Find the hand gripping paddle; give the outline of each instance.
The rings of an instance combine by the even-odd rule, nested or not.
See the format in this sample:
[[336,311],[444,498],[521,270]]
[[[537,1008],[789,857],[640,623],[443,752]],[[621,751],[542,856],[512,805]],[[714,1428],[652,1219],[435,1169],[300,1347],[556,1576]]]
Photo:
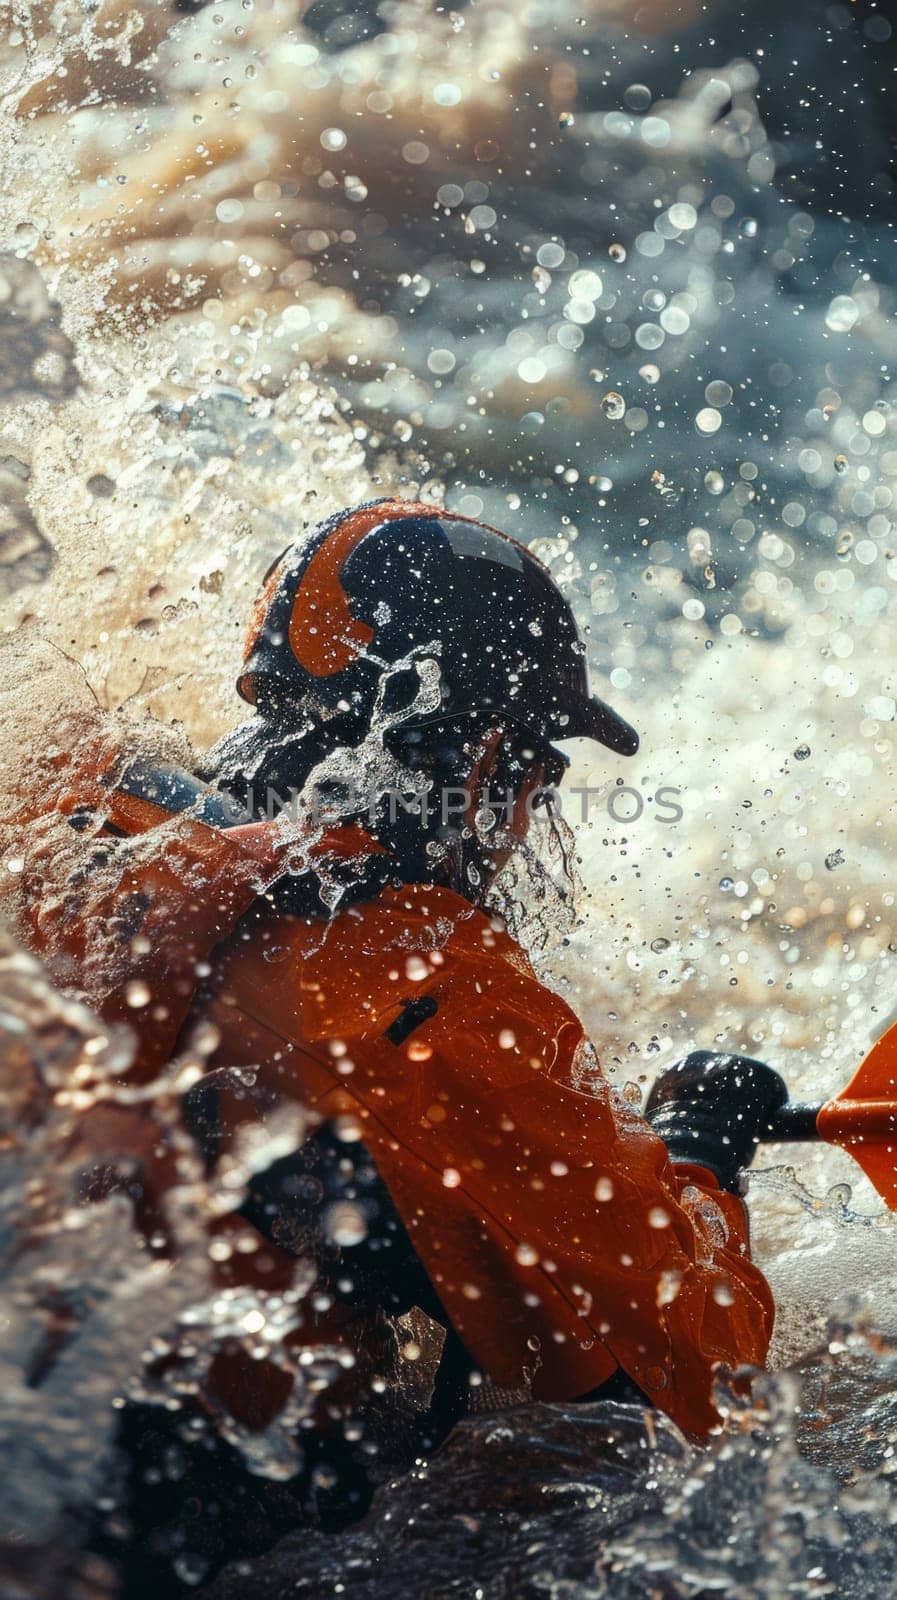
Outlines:
[[876,1042],[847,1086],[835,1097],[819,1107],[786,1104],[770,1121],[765,1137],[771,1141],[809,1141],[819,1139],[844,1148],[856,1161],[889,1207],[897,1211],[897,1026],[896,1022]]

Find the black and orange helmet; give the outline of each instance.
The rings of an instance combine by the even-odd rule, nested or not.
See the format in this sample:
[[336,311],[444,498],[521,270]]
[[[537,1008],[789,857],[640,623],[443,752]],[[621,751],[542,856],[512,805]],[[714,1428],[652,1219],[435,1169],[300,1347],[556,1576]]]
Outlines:
[[[420,503],[384,500],[337,513],[301,544],[289,548],[270,571],[250,629],[237,691],[267,717],[279,718],[301,709],[350,732],[368,727],[377,707],[410,727],[491,710],[548,741],[575,736],[593,737],[620,754],[634,754],[639,740],[632,727],[589,691],[585,653],[570,607],[541,563],[517,541],[482,523]],[[439,664],[426,676],[424,662]]]

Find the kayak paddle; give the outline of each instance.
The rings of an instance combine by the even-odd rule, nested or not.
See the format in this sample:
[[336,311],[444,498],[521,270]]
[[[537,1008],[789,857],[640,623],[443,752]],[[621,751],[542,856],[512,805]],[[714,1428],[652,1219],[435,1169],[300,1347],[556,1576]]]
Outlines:
[[845,1149],[856,1161],[889,1207],[897,1211],[897,1026],[896,1022],[875,1043],[848,1084],[837,1096],[818,1107],[786,1104],[771,1120],[765,1137],[771,1141],[804,1142],[820,1139]]

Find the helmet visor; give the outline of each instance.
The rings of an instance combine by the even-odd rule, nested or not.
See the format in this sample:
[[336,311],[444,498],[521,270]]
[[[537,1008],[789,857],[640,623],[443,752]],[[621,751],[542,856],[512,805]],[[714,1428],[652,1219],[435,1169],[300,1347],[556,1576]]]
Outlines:
[[596,740],[619,755],[633,756],[639,748],[639,736],[635,729],[599,697],[577,697],[565,707],[566,721],[554,731],[554,738],[584,737]]
[[546,714],[543,708],[530,708],[518,701],[511,711],[482,703],[466,705],[455,710],[444,708],[429,715],[407,719],[404,727],[419,728],[453,722],[470,717],[493,717],[497,720],[504,720],[543,741],[560,741],[576,737],[593,739],[618,754],[632,757],[639,748],[639,736],[634,728],[598,697],[572,695]]

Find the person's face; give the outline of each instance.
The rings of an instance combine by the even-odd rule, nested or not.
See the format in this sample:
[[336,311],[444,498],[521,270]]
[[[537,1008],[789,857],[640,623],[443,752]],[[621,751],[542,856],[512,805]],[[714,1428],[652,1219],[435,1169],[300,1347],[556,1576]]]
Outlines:
[[[525,731],[499,728],[491,730],[484,740],[471,776],[471,822],[480,805],[487,803],[490,794],[500,808],[501,824],[495,830],[500,839],[488,849],[491,876],[496,875],[508,861],[515,847],[526,839],[539,805],[548,803],[547,793],[560,783],[567,766],[567,760],[555,747]],[[515,796],[509,809],[505,802],[508,789]]]

